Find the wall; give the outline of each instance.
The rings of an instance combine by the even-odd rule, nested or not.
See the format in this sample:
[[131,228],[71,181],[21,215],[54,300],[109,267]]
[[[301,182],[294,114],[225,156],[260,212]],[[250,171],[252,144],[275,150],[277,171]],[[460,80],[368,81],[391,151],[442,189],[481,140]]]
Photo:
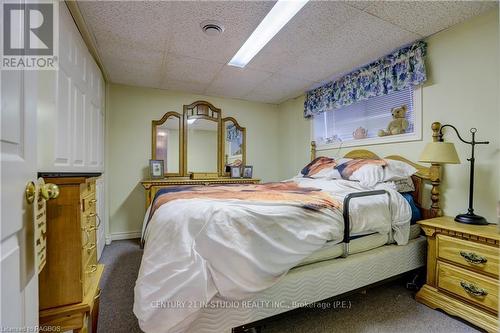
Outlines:
[[[427,58],[428,80],[423,88],[423,140],[418,142],[365,146],[361,148],[371,150],[382,156],[398,154],[416,161],[426,142],[431,140],[430,124],[434,121],[454,124],[465,137],[469,138],[469,129],[474,126],[478,129],[477,140],[490,140],[490,145],[478,145],[476,159],[475,204],[476,213],[483,215],[491,222],[497,221],[496,207],[499,196],[500,115],[498,95],[499,89],[499,42],[498,11],[495,10],[444,31],[428,38],[428,54]],[[302,117],[304,96],[294,99],[279,105],[280,145],[281,178],[292,177],[309,161],[310,133],[310,122]],[[466,160],[470,153],[470,146],[461,143],[453,133],[448,132],[444,139],[454,142],[462,162],[460,165],[449,165],[444,167],[442,189],[444,213],[448,215],[455,215],[466,211],[468,200],[469,164]],[[329,151],[322,154],[330,156],[342,155],[347,151],[356,148],[348,148],[341,151]]]
[[148,176],[148,166],[151,155],[151,120],[159,119],[168,111],[176,111],[182,113],[182,106],[198,100],[206,100],[222,109],[223,116],[231,116],[236,118],[240,125],[247,128],[247,164],[254,166],[254,176],[265,181],[279,180],[281,174],[278,167],[278,143],[276,135],[278,128],[278,108],[273,105],[166,91],[157,89],[142,88],[111,84],[107,88],[107,158],[109,205],[109,232],[113,238],[125,237],[138,232],[141,228],[145,210],[145,193],[139,182]]

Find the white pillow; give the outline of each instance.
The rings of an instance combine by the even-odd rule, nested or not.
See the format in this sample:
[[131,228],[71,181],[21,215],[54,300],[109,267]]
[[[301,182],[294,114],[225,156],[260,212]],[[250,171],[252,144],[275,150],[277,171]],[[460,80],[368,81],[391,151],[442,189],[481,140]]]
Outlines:
[[402,179],[406,179],[411,176],[417,172],[416,168],[404,162],[390,159],[386,159],[387,165],[384,169],[384,174],[383,181],[393,181]]
[[367,164],[352,173],[348,180],[354,180],[358,181],[364,187],[374,187],[376,184],[384,181],[384,169],[382,166],[378,165]]
[[299,173],[299,176],[306,177],[306,178],[323,179],[338,179],[342,178],[338,170],[333,167],[329,167],[329,168],[324,169],[310,176],[303,175],[302,173]]

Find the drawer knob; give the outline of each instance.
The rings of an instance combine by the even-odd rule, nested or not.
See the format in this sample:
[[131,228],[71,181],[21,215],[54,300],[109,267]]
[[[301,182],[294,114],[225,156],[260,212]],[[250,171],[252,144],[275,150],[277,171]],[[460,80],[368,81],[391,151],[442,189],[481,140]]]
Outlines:
[[472,252],[460,251],[460,255],[468,262],[472,264],[483,264],[487,262],[487,260],[485,257],[477,255],[476,253]]
[[472,283],[464,282],[466,281],[461,281],[460,284],[463,289],[469,294],[473,296],[477,296],[479,297],[488,295],[488,293],[485,289],[481,288],[480,288]]

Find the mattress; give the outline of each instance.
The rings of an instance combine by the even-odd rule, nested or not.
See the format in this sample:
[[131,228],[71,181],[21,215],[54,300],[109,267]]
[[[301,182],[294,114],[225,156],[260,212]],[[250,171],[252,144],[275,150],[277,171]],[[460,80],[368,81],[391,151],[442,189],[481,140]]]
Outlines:
[[247,300],[227,305],[227,300],[216,296],[213,303],[219,306],[204,307],[191,326],[183,333],[211,333],[215,332],[230,333],[231,328],[263,319],[308,304],[333,297],[366,286],[420,267],[425,265],[426,237],[420,236],[403,246],[391,245],[382,246],[369,251],[351,255],[347,258],[328,260],[292,269],[283,279],[272,287]]
[[[349,254],[354,254],[374,249],[387,244],[389,235],[385,234],[376,233],[356,238],[350,241]],[[341,242],[333,245],[326,245],[320,250],[316,251],[296,265],[295,267],[299,267],[321,261],[328,260],[340,257],[343,253],[343,246]],[[410,240],[417,238],[420,234],[421,228],[416,224],[410,226]]]

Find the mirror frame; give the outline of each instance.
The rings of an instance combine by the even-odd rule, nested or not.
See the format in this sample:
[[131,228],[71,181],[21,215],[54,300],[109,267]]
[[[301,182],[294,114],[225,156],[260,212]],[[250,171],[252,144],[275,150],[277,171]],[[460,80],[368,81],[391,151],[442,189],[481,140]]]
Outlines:
[[188,105],[183,105],[183,123],[185,127],[183,133],[183,155],[184,159],[183,166],[183,176],[189,176],[187,161],[188,131],[188,118],[203,119],[216,122],[217,126],[217,173],[219,176],[223,176],[223,170],[222,166],[223,162],[222,157],[222,126],[221,109],[217,108],[207,101],[196,101]]
[[246,166],[246,128],[239,125],[238,121],[233,117],[228,117],[222,118],[222,113],[221,109],[214,106],[209,102],[200,100],[187,105],[183,105],[183,114],[174,111],[170,111],[164,114],[161,119],[152,121],[151,142],[152,151],[151,156],[154,161],[156,158],[156,140],[157,132],[156,127],[161,125],[167,121],[171,116],[179,119],[179,171],[174,173],[164,173],[164,177],[179,177],[184,178],[189,176],[187,161],[188,124],[187,122],[188,118],[204,119],[216,122],[217,126],[217,173],[219,177],[227,177],[225,170],[226,163],[225,158],[225,123],[230,121],[236,126],[238,130],[242,131],[243,136],[242,145],[242,164]]
[[167,121],[171,117],[178,118],[179,122],[179,165],[178,172],[170,173],[164,172],[164,176],[167,177],[183,176],[183,171],[185,167],[184,164],[184,151],[182,148],[184,145],[184,121],[182,116],[180,113],[173,111],[169,111],[163,115],[163,117],[159,120],[152,120],[152,159],[156,161],[156,152],[157,132],[156,127],[161,125]]
[[226,132],[225,134],[226,128],[225,123],[227,122],[231,122],[235,125],[237,129],[241,131],[243,136],[242,141],[242,165],[246,165],[246,128],[239,125],[239,124],[235,118],[231,117],[226,117],[222,119],[222,142],[221,146],[222,152],[222,163],[225,170],[226,160],[225,144]]

